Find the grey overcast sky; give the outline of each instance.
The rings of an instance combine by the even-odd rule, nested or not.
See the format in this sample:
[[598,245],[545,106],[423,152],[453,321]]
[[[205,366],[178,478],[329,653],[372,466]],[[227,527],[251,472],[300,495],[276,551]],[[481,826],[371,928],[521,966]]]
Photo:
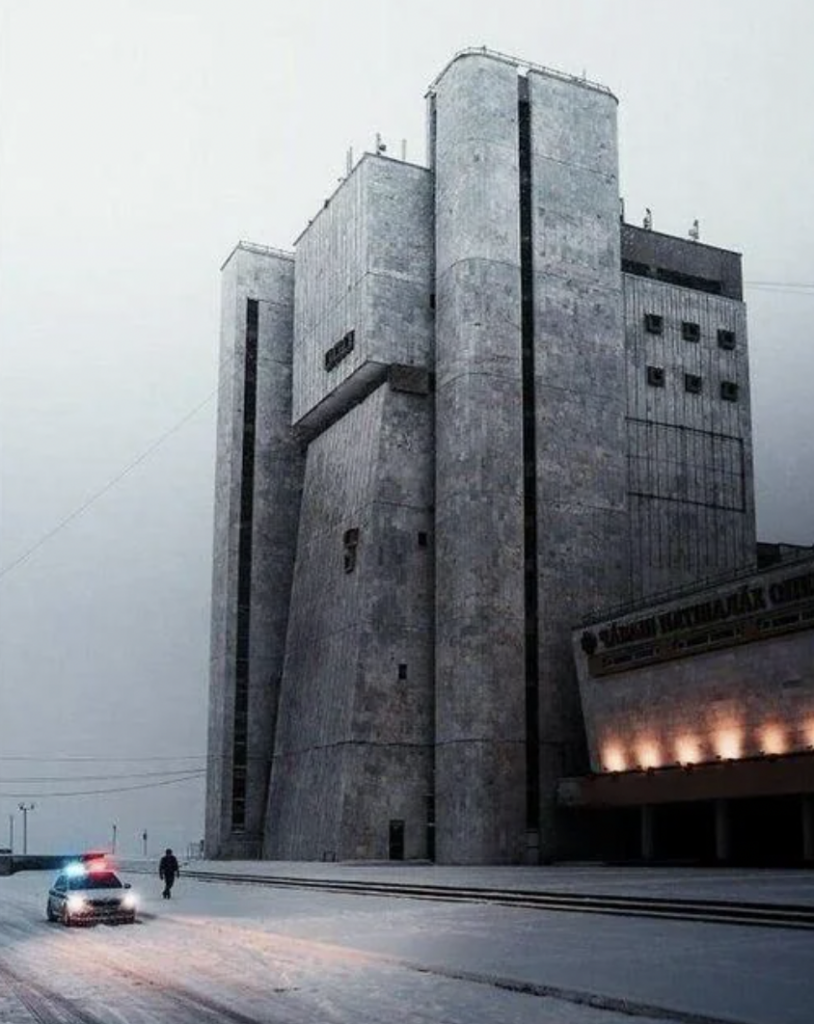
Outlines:
[[[656,229],[683,235],[698,217],[703,241],[742,251],[748,288],[759,537],[814,544],[814,406],[810,394],[814,305],[814,193],[811,189],[814,5],[808,0],[360,0],[0,0],[0,566],[8,567],[0,579],[0,847],[19,801],[37,803],[28,818],[30,850],[109,844],[115,823],[120,851],[138,853],[144,828],[152,851],[202,837],[204,786],[199,772],[205,759],[210,575],[220,264],[239,238],[287,248],[338,182],[349,145],[359,154],[379,130],[396,155],[406,138],[409,159],[424,162],[424,89],[457,49],[480,44],[607,84],[620,99],[621,190],[631,222],[651,207]],[[155,448],[79,516],[71,516],[155,444]],[[13,563],[68,518],[30,557]],[[15,846],[20,849],[22,820],[15,812]]]

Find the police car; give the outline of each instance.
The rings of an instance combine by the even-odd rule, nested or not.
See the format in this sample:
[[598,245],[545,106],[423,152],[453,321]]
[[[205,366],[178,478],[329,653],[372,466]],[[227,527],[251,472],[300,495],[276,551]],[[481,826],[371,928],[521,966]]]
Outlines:
[[129,884],[121,881],[107,860],[101,858],[87,861],[83,860],[68,864],[56,877],[47,897],[46,916],[49,921],[59,921],[67,926],[78,923],[105,921],[121,923],[136,923],[137,900]]

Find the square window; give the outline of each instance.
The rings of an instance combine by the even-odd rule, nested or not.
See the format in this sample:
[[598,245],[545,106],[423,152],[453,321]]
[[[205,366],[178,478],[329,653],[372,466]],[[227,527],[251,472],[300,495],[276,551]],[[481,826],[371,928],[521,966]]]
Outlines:
[[720,388],[721,398],[727,401],[736,402],[738,399],[738,387],[737,383],[729,381],[722,381]]
[[682,321],[682,338],[687,341],[694,342],[698,342],[700,339],[700,326],[698,323]]
[[685,391],[694,394],[700,394],[702,391],[702,378],[700,375],[690,374],[685,374],[684,379]]
[[661,315],[650,313],[646,313],[644,317],[645,330],[649,333],[659,335],[663,334],[663,318]]
[[735,331],[724,329],[718,329],[717,334],[717,339],[718,347],[725,350],[734,350],[736,342]]
[[657,387],[664,387],[665,381],[665,372],[663,367],[647,366],[647,383],[652,386]]

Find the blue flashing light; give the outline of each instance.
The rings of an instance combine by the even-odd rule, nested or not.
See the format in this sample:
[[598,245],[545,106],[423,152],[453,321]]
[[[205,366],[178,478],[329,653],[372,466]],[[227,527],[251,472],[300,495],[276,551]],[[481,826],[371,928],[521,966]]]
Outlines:
[[79,862],[75,862],[67,865],[65,869],[66,874],[70,877],[78,877],[86,874],[85,866]]

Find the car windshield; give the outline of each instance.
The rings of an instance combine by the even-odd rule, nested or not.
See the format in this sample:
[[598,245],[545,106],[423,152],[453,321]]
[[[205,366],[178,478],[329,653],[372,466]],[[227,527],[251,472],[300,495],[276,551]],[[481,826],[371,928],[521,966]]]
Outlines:
[[105,872],[94,872],[72,878],[69,881],[69,888],[73,890],[100,889],[101,888],[122,888],[122,883],[113,872],[107,871]]

